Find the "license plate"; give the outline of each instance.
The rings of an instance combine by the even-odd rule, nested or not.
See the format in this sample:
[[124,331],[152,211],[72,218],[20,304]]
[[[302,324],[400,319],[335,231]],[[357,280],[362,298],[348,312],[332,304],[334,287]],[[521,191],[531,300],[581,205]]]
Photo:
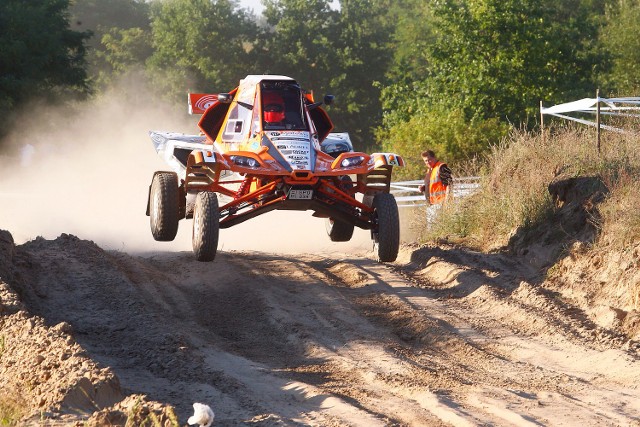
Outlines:
[[312,199],[313,195],[313,190],[311,189],[291,189],[289,192],[289,199],[298,200],[308,200]]

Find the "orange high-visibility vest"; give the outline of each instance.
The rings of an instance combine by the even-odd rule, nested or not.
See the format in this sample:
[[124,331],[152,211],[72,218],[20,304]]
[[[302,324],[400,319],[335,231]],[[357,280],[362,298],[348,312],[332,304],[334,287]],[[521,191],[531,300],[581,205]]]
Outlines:
[[446,186],[442,182],[439,174],[439,170],[443,163],[439,161],[434,165],[431,171],[429,183],[429,198],[430,204],[438,204],[443,203],[446,197]]

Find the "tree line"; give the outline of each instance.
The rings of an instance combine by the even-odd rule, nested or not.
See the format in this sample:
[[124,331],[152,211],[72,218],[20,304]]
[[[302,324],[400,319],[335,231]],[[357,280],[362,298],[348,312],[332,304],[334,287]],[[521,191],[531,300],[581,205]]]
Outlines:
[[[186,91],[218,92],[231,90],[246,74],[281,74],[291,76],[320,97],[331,92],[337,100],[329,109],[337,131],[348,131],[358,150],[385,149],[415,158],[428,146],[450,163],[483,154],[513,127],[537,127],[539,100],[550,104],[590,96],[599,88],[603,94],[633,95],[640,85],[640,40],[634,33],[640,22],[640,0],[373,0],[340,0],[338,9],[328,0],[263,0],[264,12],[258,17],[232,0],[29,0],[4,0],[0,6],[0,126],[6,132],[12,114],[31,99],[44,96],[49,103],[98,95],[118,79],[133,73],[143,76],[167,101],[184,103]],[[408,168],[405,174],[415,176],[417,169]]]

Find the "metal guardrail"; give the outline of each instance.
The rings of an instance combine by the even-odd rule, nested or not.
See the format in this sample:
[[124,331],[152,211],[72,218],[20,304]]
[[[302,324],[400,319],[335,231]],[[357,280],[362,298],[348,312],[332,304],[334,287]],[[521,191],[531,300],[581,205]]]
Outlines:
[[[424,183],[423,179],[422,180],[394,182],[390,183],[391,191],[395,198],[399,208],[406,207],[413,207],[426,205],[425,194],[418,192],[418,187]],[[465,197],[472,194],[480,188],[480,177],[476,176],[470,177],[454,177],[453,181],[453,199]]]

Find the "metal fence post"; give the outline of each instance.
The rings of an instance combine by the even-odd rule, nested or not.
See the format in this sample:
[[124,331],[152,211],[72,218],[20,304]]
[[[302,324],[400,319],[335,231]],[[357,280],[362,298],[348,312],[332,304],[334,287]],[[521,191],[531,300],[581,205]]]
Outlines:
[[598,154],[600,154],[601,150],[601,125],[600,108],[599,89],[597,89],[596,94],[596,108],[597,112],[596,115],[597,137],[597,146]]
[[543,145],[545,142],[545,136],[544,121],[543,106],[543,102],[544,101],[540,100],[540,114],[542,139]]

